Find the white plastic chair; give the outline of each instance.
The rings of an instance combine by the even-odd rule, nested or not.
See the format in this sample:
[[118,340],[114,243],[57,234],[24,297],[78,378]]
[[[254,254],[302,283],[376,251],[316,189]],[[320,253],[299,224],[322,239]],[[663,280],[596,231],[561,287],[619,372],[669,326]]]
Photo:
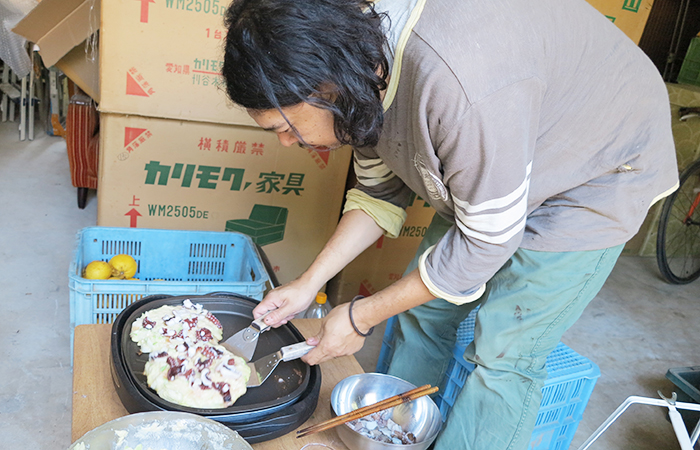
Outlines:
[[8,64],[3,64],[2,81],[0,84],[0,90],[2,93],[2,98],[0,106],[2,109],[2,122],[8,122],[8,116],[10,121],[14,121],[15,108],[14,104],[19,102],[19,98],[21,97],[21,92],[17,84],[17,77],[11,70]]
[[[19,126],[19,136],[21,141],[34,139],[35,107],[39,101],[35,94],[35,80],[36,74],[33,70],[26,76],[18,80],[17,76],[13,73],[8,64],[4,64],[0,86],[2,97],[0,101],[0,107],[2,110],[2,122],[14,121],[15,117],[15,105],[19,106],[20,121]],[[32,50],[30,54],[34,69],[38,60],[36,56],[37,47],[32,44]]]

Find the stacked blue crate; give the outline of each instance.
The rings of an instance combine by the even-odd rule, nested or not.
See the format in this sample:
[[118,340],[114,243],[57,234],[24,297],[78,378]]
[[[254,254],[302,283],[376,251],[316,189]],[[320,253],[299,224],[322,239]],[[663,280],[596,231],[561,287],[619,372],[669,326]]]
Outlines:
[[[530,441],[529,450],[564,450],[568,448],[573,438],[586,406],[600,373],[599,368],[593,362],[578,354],[560,342],[553,352],[547,357],[546,366],[548,374],[543,390],[543,396],[534,430]],[[474,365],[464,359],[463,355],[467,345],[474,339],[474,329],[476,314],[475,309],[459,327],[457,335],[457,343],[453,351],[453,356],[441,385],[445,386],[435,399],[445,421],[468,376],[474,369]],[[393,331],[396,319],[392,317],[387,324],[376,372],[386,373],[393,353]]]

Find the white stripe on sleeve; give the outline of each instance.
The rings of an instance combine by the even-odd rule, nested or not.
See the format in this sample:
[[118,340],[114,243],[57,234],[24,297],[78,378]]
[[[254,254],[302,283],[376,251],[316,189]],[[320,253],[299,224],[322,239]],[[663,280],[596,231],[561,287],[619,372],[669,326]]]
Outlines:
[[523,196],[518,202],[509,208],[500,212],[476,214],[470,215],[465,213],[460,208],[456,208],[456,214],[460,221],[464,223],[469,228],[477,231],[495,233],[502,233],[520,221],[525,216],[527,209],[527,197]]
[[470,237],[494,244],[503,244],[519,233],[525,227],[530,177],[532,162],[527,167],[525,180],[515,190],[505,196],[487,201],[474,206],[466,201],[454,197],[456,222],[462,233]]
[[469,228],[459,219],[456,223],[460,230],[467,236],[492,244],[503,244],[519,233],[525,227],[526,217],[523,217],[521,221],[514,227],[505,233],[494,235],[489,235],[475,231]]
[[532,166],[532,162],[530,162],[527,167],[524,181],[513,191],[509,194],[503,197],[489,200],[477,205],[471,205],[468,201],[463,201],[453,197],[454,202],[461,207],[468,213],[477,213],[487,210],[503,208],[511,204],[525,193],[529,187],[530,177]]

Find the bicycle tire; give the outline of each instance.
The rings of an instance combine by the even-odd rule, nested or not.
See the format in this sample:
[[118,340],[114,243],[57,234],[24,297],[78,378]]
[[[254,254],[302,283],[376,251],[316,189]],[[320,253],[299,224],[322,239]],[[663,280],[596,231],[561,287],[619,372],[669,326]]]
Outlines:
[[664,278],[672,284],[687,284],[700,277],[700,205],[695,209],[689,221],[685,220],[691,207],[698,194],[700,187],[700,160],[697,160],[683,171],[680,177],[680,187],[664,201],[659,221],[657,239],[657,264]]

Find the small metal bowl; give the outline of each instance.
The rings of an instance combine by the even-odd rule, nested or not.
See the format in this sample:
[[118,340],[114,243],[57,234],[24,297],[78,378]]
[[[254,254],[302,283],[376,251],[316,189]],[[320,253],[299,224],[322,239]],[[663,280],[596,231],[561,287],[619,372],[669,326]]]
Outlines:
[[[429,396],[423,396],[411,402],[402,404],[393,409],[392,420],[401,426],[404,431],[413,433],[416,438],[416,444],[391,444],[378,441],[365,436],[355,431],[347,424],[340,425],[335,427],[341,439],[350,450],[426,450],[435,439],[442,426],[442,418],[438,407]],[[393,376],[377,373],[367,373],[350,376],[344,379],[335,386],[331,395],[332,415],[338,416],[416,388],[413,384]]]

